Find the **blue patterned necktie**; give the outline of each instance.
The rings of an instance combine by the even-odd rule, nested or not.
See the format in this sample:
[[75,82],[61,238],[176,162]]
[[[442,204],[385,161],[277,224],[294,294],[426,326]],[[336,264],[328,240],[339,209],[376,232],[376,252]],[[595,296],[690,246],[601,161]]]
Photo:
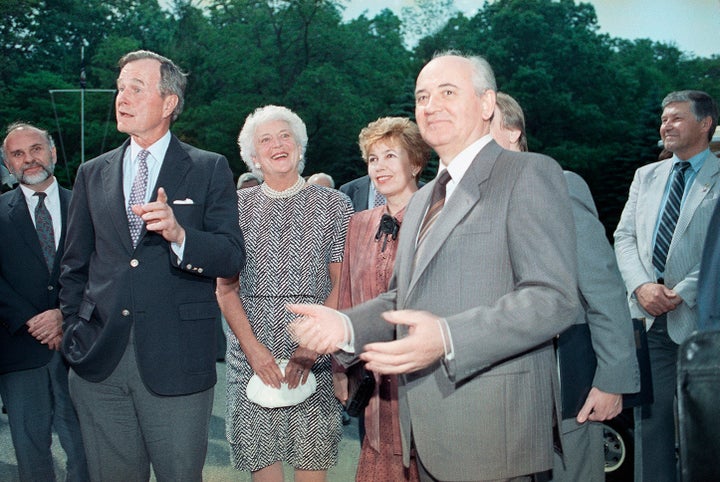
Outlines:
[[654,266],[660,273],[664,272],[669,249],[680,212],[681,204],[685,188],[685,173],[691,164],[685,160],[674,165],[671,184],[665,206],[663,210],[660,223],[658,227],[652,261]]
[[45,204],[46,192],[37,192],[33,194],[38,197],[38,202],[35,209],[35,223],[38,236],[42,251],[49,271],[52,271],[56,252],[55,239],[52,218]]
[[147,189],[148,177],[147,157],[151,154],[147,150],[143,150],[137,155],[138,162],[137,171],[132,186],[130,195],[128,201],[127,210],[128,224],[133,246],[136,247],[139,239],[143,224],[143,220],[132,211],[132,206],[145,203],[145,198]]
[[451,180],[451,176],[447,170],[444,170],[438,178],[433,188],[431,196],[430,206],[424,218],[419,231],[417,242],[417,247],[421,244],[431,227],[439,215],[445,203],[446,191],[446,185]]

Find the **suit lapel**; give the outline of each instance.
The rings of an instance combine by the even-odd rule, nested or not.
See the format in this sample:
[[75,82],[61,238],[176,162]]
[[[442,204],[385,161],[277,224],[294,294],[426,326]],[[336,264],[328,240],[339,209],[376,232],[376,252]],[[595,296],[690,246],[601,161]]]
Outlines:
[[718,161],[712,153],[709,152],[691,187],[679,216],[669,251],[672,251],[675,240],[679,238],[686,230],[696,210],[701,203],[711,191],[718,178]]
[[130,142],[128,138],[122,146],[107,156],[102,172],[102,182],[105,202],[110,221],[116,229],[118,237],[125,248],[130,254],[133,250],[132,243],[130,236],[125,203],[125,198],[123,190],[123,163],[125,152]]
[[64,247],[67,229],[67,220],[68,208],[71,197],[71,192],[59,186],[58,185],[61,215],[61,235],[58,248],[55,259],[53,269],[53,274],[59,269],[62,256],[64,252]]
[[641,207],[642,212],[638,212],[639,218],[638,223],[643,227],[638,229],[638,245],[649,246],[654,246],[653,234],[660,215],[660,210],[666,183],[667,183],[672,169],[672,161],[666,161],[658,165],[649,176],[646,187],[647,202],[637,201]]
[[[467,215],[482,197],[482,184],[488,180],[493,167],[501,151],[500,147],[492,141],[478,153],[459,183],[437,219],[427,235],[418,253],[413,248],[414,265],[408,289],[408,293],[413,289],[433,258],[434,258],[454,229]],[[428,184],[428,189],[423,189],[424,193],[423,197],[418,200],[422,208],[418,219],[413,219],[412,240],[414,246],[420,224],[428,207],[432,189],[436,180]]]
[[[177,198],[177,193],[191,166],[191,159],[176,137],[172,136],[171,141],[169,145],[156,183],[151,194],[151,201],[157,200],[157,191],[159,187],[163,187],[167,195],[169,202]],[[141,236],[145,233],[144,227]]]
[[41,262],[43,266],[47,266],[45,260],[35,227],[32,221],[27,204],[25,200],[24,195],[19,185],[15,189],[13,198],[9,205],[10,209],[10,218],[13,225],[24,241],[30,248],[32,253]]

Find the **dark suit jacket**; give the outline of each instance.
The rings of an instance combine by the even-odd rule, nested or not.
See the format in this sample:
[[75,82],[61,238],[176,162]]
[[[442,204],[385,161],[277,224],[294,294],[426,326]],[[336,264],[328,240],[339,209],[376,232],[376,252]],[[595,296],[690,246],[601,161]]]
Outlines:
[[698,282],[697,304],[698,308],[698,329],[704,331],[720,329],[720,204],[717,204],[710,221],[703,251]]
[[48,363],[53,352],[30,335],[25,324],[32,317],[42,312],[58,307],[58,280],[66,230],[67,210],[71,195],[70,190],[59,188],[62,219],[62,233],[52,273],[49,273],[31,217],[20,186],[0,196],[0,231],[2,235],[2,245],[0,249],[0,346],[0,373],[5,373],[39,367]]
[[368,175],[366,175],[348,182],[340,186],[339,190],[350,197],[355,212],[362,211],[368,209],[368,196],[370,183],[370,179]]
[[65,318],[62,351],[77,374],[90,381],[103,381],[114,369],[125,351],[132,326],[138,367],[145,386],[158,395],[183,395],[206,390],[215,384],[216,320],[220,314],[214,293],[216,277],[230,277],[238,273],[245,259],[243,240],[238,223],[237,197],[227,160],[221,155],[197,149],[172,136],[151,200],[155,200],[158,187],[164,187],[176,218],[186,231],[184,255],[180,265],[169,243],[159,234],[143,229],[137,248],[132,247],[125,208],[122,167],[125,149],[129,146],[129,139],[120,147],[82,165],[79,170],[69,211],[68,237],[62,265],[60,303]]

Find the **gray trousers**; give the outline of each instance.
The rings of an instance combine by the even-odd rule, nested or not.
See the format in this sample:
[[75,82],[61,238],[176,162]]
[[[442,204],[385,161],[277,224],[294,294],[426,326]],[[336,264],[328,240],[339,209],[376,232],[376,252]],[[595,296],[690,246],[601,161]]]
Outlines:
[[54,352],[50,361],[47,365],[37,368],[0,374],[0,394],[8,412],[8,419],[19,472],[19,480],[23,482],[50,481],[56,480],[52,450],[51,452],[53,427],[67,456],[66,469],[66,482],[84,482],[89,479],[80,427],[68,390],[68,370],[59,352]]
[[[417,458],[418,472],[419,478],[421,482],[443,482],[438,479],[434,478],[427,470],[424,466],[419,458]],[[477,479],[469,481],[462,481],[465,482],[532,482],[533,479],[532,476],[519,476],[521,477],[508,478],[504,479],[484,480]]]
[[605,482],[603,428],[602,424],[595,422],[588,422],[584,424],[578,424],[574,418],[562,420],[561,427],[563,437],[562,441],[563,457],[556,453],[554,457],[554,463],[551,481],[556,482]]
[[150,464],[158,482],[173,481],[201,481],[208,443],[208,431],[213,401],[213,388],[192,395],[168,397],[152,394],[143,384],[136,363],[134,345],[130,342],[118,366],[106,380],[96,383],[85,380],[71,370],[69,378],[70,394],[77,410],[86,451],[91,480],[98,482],[132,482],[150,480]]

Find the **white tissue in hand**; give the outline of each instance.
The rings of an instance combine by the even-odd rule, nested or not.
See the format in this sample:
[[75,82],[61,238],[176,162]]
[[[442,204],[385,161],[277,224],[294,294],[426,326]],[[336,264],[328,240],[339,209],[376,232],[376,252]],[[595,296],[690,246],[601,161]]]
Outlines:
[[[246,393],[249,400],[264,407],[271,408],[283,407],[297,405],[305,400],[316,391],[317,383],[315,376],[311,371],[308,376],[306,383],[299,385],[293,389],[289,389],[287,383],[282,383],[279,389],[264,384],[257,374],[254,374],[249,381],[246,389]],[[288,360],[278,360],[277,363],[284,375]]]

